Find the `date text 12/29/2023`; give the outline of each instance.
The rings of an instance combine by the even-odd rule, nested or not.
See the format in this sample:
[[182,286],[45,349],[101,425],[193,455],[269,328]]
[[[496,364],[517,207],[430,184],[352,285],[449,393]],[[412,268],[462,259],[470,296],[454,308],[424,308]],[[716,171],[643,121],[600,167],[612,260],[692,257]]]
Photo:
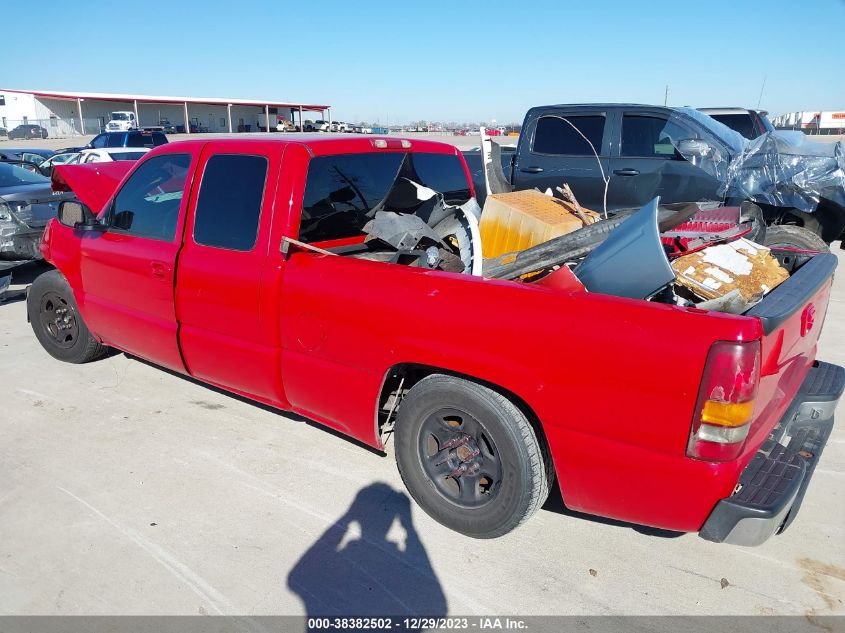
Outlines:
[[307,627],[309,631],[331,631],[335,630],[374,631],[414,631],[427,630],[432,631],[465,630],[523,630],[527,628],[527,624],[524,619],[507,617],[488,617],[476,616],[471,618],[465,617],[406,617],[402,618],[384,617],[333,617],[327,618],[309,617],[307,621]]

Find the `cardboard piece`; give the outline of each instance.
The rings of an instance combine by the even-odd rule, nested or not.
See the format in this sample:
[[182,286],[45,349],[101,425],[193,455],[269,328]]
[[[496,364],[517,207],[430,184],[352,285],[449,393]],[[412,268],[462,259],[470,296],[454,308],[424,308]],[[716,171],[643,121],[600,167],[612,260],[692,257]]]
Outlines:
[[695,295],[706,300],[718,299],[737,289],[747,303],[753,303],[789,278],[789,274],[771,254],[770,249],[742,238],[728,243],[711,246],[700,251],[679,257],[673,260],[672,267],[676,274],[677,283],[688,289]]

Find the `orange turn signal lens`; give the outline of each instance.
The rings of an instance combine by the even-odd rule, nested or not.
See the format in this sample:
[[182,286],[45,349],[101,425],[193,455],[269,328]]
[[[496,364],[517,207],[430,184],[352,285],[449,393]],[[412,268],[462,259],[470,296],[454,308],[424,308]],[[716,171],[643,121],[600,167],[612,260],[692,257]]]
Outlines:
[[754,401],[752,400],[744,402],[734,403],[719,402],[712,400],[707,400],[704,404],[701,415],[701,422],[705,424],[727,427],[738,427],[746,424],[751,421],[753,411]]

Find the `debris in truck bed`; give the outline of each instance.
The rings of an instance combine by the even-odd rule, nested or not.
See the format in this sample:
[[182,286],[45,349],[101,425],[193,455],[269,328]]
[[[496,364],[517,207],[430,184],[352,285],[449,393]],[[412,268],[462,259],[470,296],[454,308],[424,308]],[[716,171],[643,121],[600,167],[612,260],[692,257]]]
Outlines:
[[679,257],[671,263],[677,277],[677,283],[691,292],[700,299],[708,300],[721,299],[736,289],[746,303],[754,302],[785,281],[789,275],[767,248],[741,238],[731,242],[708,247],[700,251]]
[[427,239],[436,244],[442,244],[439,236],[418,215],[402,214],[390,211],[378,211],[373,219],[366,224],[363,229],[367,234],[366,241],[377,239],[383,241],[398,250],[415,248],[423,239]]
[[366,236],[363,244],[342,246],[332,250],[332,254],[342,254],[357,258],[447,271],[480,275],[482,263],[478,218],[482,212],[473,197],[460,206],[446,203],[443,194],[403,177],[388,193],[384,200],[366,214],[370,219],[361,229]]
[[[481,218],[480,229],[484,258],[494,258],[506,253],[521,251],[559,236],[568,234],[600,219],[600,214],[567,201],[549,196],[535,190],[525,190],[512,192],[492,194],[487,197]],[[579,217],[579,213],[585,218],[586,222]]]
[[613,231],[575,268],[574,273],[589,291],[629,298],[644,299],[651,297],[674,282],[676,277],[662,246],[659,231],[659,198],[655,198]]

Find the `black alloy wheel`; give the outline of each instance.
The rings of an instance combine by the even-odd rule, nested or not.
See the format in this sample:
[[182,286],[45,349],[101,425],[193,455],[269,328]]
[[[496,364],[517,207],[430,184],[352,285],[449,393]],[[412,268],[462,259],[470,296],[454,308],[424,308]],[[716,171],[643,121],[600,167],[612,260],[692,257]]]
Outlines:
[[44,332],[48,335],[55,346],[61,349],[71,349],[79,338],[79,327],[74,308],[65,299],[55,292],[47,292],[41,297],[39,313],[39,321]]
[[502,468],[497,447],[483,424],[468,412],[452,408],[443,408],[434,412],[422,423],[418,440],[418,451],[421,465],[439,493],[448,501],[465,508],[477,508],[493,501],[502,483]]

